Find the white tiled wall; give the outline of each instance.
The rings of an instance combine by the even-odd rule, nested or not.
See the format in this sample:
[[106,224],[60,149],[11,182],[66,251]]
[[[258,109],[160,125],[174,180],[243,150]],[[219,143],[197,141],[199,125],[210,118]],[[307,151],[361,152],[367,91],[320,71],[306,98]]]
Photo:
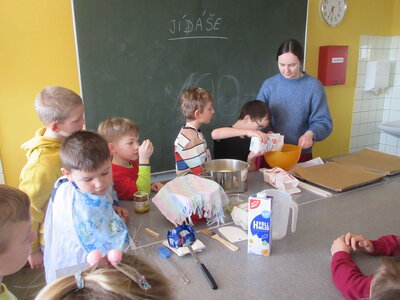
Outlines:
[[4,176],[1,162],[1,158],[0,160],[0,184],[5,184]]
[[[400,139],[382,132],[378,129],[378,125],[383,122],[396,120],[400,120],[400,36],[360,36],[360,45],[356,86],[354,96],[354,105],[352,127],[350,146],[350,152],[354,152],[366,147],[398,155],[400,155]],[[375,60],[389,60],[391,63],[389,87],[379,93],[364,91],[364,87],[367,62]]]

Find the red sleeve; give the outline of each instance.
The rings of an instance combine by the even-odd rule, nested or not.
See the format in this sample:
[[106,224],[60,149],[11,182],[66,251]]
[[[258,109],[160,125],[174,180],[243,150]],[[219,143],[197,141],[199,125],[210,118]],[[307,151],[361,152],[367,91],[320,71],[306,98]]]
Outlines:
[[133,200],[133,194],[138,191],[136,183],[138,171],[137,164],[132,168],[127,168],[119,166],[113,164],[112,167],[114,186],[114,188],[117,193],[118,198],[121,200]]
[[192,173],[195,175],[197,175],[201,174],[203,170],[202,166],[198,166],[194,168],[191,168]]
[[356,300],[362,298],[369,298],[370,294],[370,290],[372,275],[368,276],[363,275],[355,263],[353,262],[349,253],[343,251],[339,251],[334,254],[332,258],[331,268],[332,278],[335,285],[343,295],[347,299],[352,299]]
[[400,237],[395,235],[386,235],[388,236],[383,236],[376,240],[371,241],[374,247],[374,251],[371,255],[396,256],[400,255]]

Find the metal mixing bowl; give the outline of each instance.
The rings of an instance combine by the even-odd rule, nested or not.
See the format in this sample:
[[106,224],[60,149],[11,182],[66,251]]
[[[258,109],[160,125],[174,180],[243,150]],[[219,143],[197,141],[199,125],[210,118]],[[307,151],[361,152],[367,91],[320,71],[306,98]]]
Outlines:
[[226,193],[239,193],[247,191],[247,185],[248,163],[240,160],[228,159],[218,159],[209,161],[203,164],[203,177],[209,178],[213,180],[222,186]]

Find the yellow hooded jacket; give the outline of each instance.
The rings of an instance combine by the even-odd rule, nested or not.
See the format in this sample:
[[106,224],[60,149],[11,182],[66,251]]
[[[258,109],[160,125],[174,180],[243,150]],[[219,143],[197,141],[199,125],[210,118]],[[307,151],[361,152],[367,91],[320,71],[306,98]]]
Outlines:
[[31,252],[33,253],[39,250],[39,243],[44,244],[42,230],[47,204],[55,183],[58,178],[62,175],[60,170],[62,166],[60,156],[61,140],[56,139],[43,136],[46,130],[46,126],[37,130],[34,137],[22,145],[21,147],[25,152],[28,161],[23,168],[20,175],[20,182],[19,189],[25,192],[30,197],[31,203],[32,229],[37,235],[33,243]]

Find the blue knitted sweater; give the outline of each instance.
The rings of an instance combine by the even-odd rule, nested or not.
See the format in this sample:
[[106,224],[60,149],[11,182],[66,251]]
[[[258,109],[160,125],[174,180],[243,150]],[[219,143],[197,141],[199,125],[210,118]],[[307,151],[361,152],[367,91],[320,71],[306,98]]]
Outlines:
[[[320,141],[328,137],[332,130],[333,125],[324,89],[319,80],[305,73],[300,79],[288,79],[280,74],[278,74],[265,80],[256,99],[266,102],[271,112],[272,118],[270,126],[274,132],[283,134],[285,137],[285,143],[297,145],[300,137],[308,130],[312,131],[314,135],[314,141]],[[312,148],[303,150],[303,153],[310,153]]]

